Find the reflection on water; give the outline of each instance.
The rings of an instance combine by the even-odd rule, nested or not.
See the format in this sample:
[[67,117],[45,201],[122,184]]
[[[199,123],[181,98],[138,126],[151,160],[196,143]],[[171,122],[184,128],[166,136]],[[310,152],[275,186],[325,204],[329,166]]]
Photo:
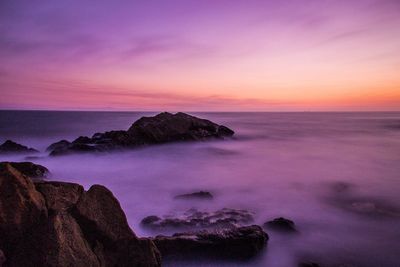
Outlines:
[[[253,213],[255,223],[261,224],[276,217],[287,217],[295,222],[300,234],[293,237],[269,232],[270,238],[266,252],[250,262],[227,263],[217,262],[174,262],[171,266],[259,266],[282,267],[295,266],[298,258],[329,263],[346,263],[361,266],[373,266],[398,267],[400,260],[400,220],[399,216],[400,202],[400,130],[392,125],[400,125],[400,113],[200,113],[194,114],[227,125],[236,131],[235,139],[231,140],[154,146],[127,152],[119,152],[94,155],[75,155],[51,158],[45,156],[33,161],[48,167],[53,173],[53,179],[80,183],[87,188],[96,183],[109,187],[120,201],[135,232],[142,236],[153,236],[163,231],[141,228],[140,220],[149,215],[179,214],[191,208],[209,212],[224,208],[244,209]],[[112,112],[18,112],[0,111],[0,143],[9,138],[44,151],[48,144],[63,139],[72,139],[81,135],[91,135],[96,132],[115,129],[126,129],[144,113]],[[201,190],[210,191],[215,197],[208,201],[174,199],[175,195]],[[24,160],[21,156],[2,156],[1,160]]]

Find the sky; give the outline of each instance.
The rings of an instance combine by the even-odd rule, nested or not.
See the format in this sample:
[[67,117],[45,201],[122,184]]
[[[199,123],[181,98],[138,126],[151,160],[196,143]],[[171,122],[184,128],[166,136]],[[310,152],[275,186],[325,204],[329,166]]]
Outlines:
[[88,110],[205,111],[350,111],[400,110],[400,0],[292,0],[275,1],[242,0],[174,0],[112,1],[0,0],[0,109]]

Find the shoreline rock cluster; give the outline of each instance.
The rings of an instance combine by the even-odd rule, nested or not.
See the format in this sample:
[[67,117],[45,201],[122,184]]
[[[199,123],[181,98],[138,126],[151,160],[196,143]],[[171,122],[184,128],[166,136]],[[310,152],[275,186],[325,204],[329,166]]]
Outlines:
[[[185,113],[179,112],[175,114],[164,112],[151,117],[143,117],[134,122],[128,130],[117,130],[100,133],[96,133],[91,137],[85,136],[81,136],[72,141],[62,140],[49,145],[46,150],[51,156],[64,155],[74,153],[102,152],[123,149],[130,149],[143,146],[175,142],[192,141],[202,141],[212,139],[222,139],[234,136],[234,131],[225,126],[217,124],[208,120],[195,117]],[[40,151],[14,142],[10,140],[8,140],[0,146],[0,153],[35,153]]]
[[[45,167],[31,163],[0,162],[0,266],[155,266],[161,266],[161,257],[178,256],[186,257],[193,254],[209,257],[215,257],[231,259],[244,259],[254,256],[264,248],[269,237],[258,225],[234,227],[226,229],[203,230],[179,233],[169,236],[157,236],[153,238],[138,238],[129,226],[125,215],[118,201],[108,189],[100,185],[94,185],[87,191],[79,184],[38,179],[29,175],[38,173],[31,170],[41,170]],[[226,210],[221,213],[234,213],[242,219],[243,215],[233,210]]]

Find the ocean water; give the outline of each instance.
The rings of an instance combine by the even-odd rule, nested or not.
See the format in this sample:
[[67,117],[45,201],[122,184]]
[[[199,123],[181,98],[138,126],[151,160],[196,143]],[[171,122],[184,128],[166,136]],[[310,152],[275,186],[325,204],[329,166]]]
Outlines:
[[[50,179],[80,183],[87,189],[94,184],[106,185],[119,200],[135,233],[141,236],[153,236],[159,233],[141,227],[140,222],[144,216],[179,213],[194,207],[200,210],[211,211],[224,207],[250,210],[254,214],[255,224],[260,224],[280,216],[294,220],[299,231],[298,235],[285,235],[266,230],[270,237],[267,248],[255,259],[243,262],[217,262],[213,261],[167,262],[165,266],[254,266],[287,267],[296,266],[299,259],[324,263],[328,266],[343,265],[368,267],[400,267],[400,113],[231,113],[191,113],[231,127],[236,133],[234,138],[230,140],[172,144],[148,147],[122,152],[48,157],[45,149],[49,144],[62,139],[71,140],[81,135],[88,135],[107,130],[127,129],[137,119],[144,115],[153,115],[157,113],[119,112],[78,112],[0,111],[0,142],[10,139],[40,150],[39,157],[30,161],[47,166],[52,174]],[[198,190],[206,190],[213,193],[214,199],[210,201],[175,200],[173,196]],[[24,161],[24,155],[14,156],[0,156],[1,161]]]

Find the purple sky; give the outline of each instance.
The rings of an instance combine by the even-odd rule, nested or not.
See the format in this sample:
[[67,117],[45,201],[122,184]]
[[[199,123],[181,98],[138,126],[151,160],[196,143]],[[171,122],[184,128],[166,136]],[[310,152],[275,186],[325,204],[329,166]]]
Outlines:
[[282,1],[87,1],[21,1],[1,0],[0,5],[0,108],[35,109],[175,110],[400,110],[400,100],[400,0],[333,1],[312,0]]

